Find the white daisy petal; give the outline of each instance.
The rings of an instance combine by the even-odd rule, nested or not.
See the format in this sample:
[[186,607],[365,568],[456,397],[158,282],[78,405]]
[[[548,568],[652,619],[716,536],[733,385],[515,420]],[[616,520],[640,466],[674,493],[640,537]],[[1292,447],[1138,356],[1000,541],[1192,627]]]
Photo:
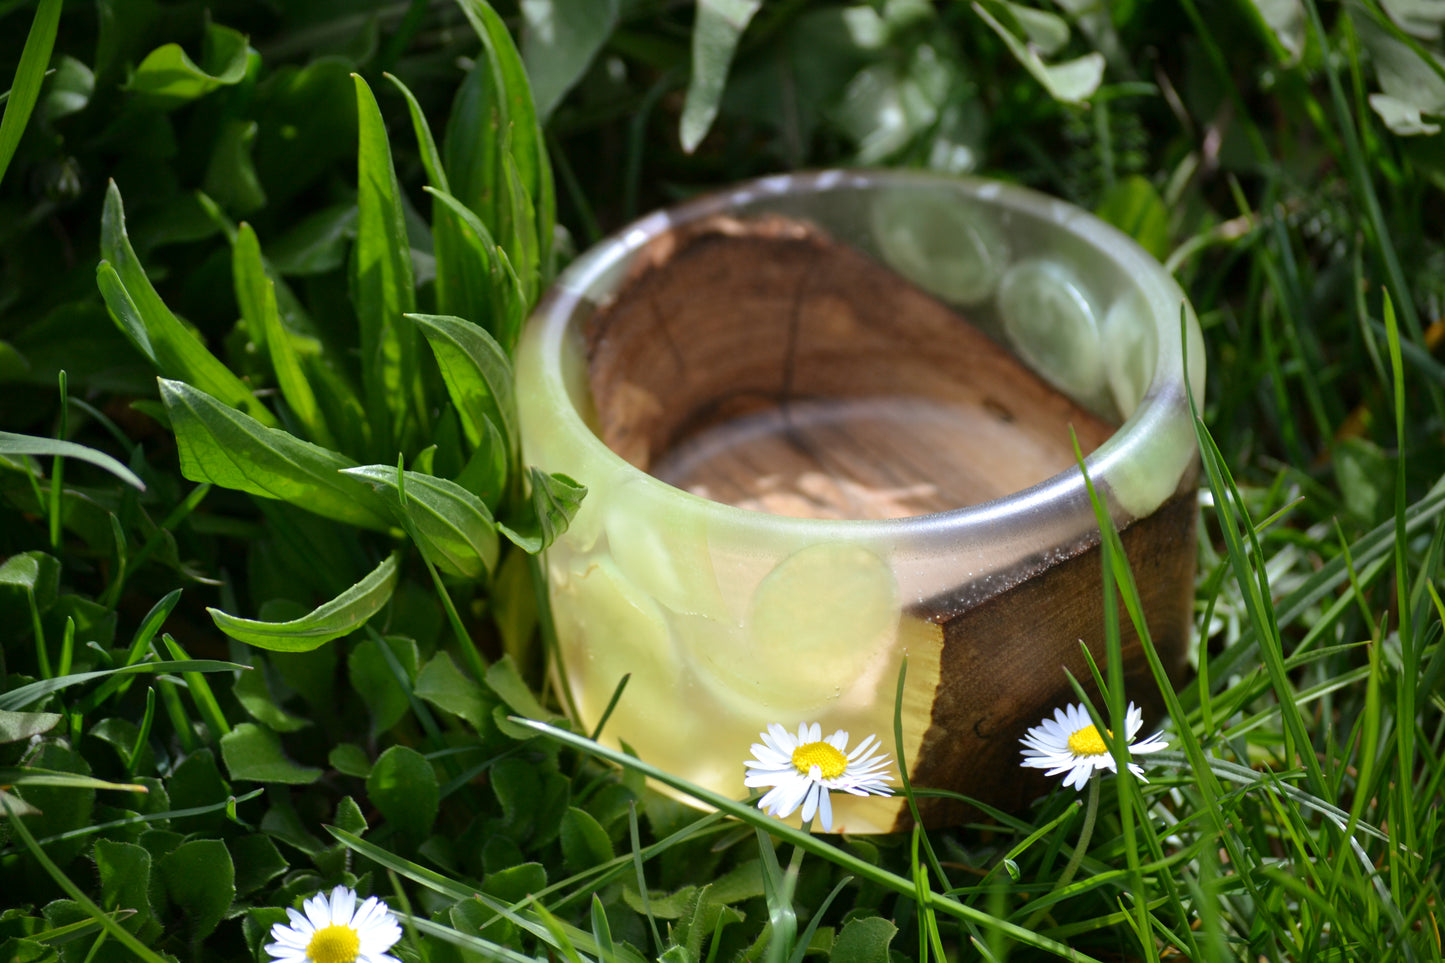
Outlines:
[[[1081,790],[1094,773],[1103,770],[1117,773],[1117,763],[1100,736],[1083,704],[1071,704],[1054,710],[1052,718],[1045,717],[1038,726],[1030,728],[1020,741],[1023,746],[1021,766],[1048,770],[1044,775],[1051,776],[1066,772],[1063,787]],[[1130,701],[1126,710],[1124,740],[1130,756],[1160,751],[1169,745],[1159,732],[1137,743],[1130,744],[1143,724],[1142,710]],[[1130,771],[1142,779],[1142,768],[1131,762]]]
[[850,753],[848,748],[849,732],[840,728],[824,739],[820,722],[803,722],[798,725],[795,736],[778,723],[771,723],[760,736],[761,742],[751,745],[753,758],[745,761],[744,785],[750,788],[768,787],[768,791],[757,803],[760,810],[781,818],[787,818],[801,807],[800,817],[805,823],[816,818],[823,831],[832,831],[831,792],[839,791],[858,796],[891,794],[890,760],[877,736],[869,733]]
[[[387,951],[403,936],[400,925],[385,903],[371,896],[358,906],[355,890],[338,885],[328,894],[317,894],[305,901],[301,911],[287,907],[287,913],[292,925],[275,924],[270,932],[274,941],[263,948],[274,963],[339,963],[343,959],[366,963],[398,963]],[[356,941],[349,950],[336,942],[336,928],[350,930]]]

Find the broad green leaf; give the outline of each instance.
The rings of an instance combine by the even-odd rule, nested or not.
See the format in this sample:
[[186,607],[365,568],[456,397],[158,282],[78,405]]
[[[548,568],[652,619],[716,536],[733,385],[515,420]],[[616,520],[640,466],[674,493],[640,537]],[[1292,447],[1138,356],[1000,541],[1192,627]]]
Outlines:
[[17,434],[0,430],[0,455],[20,455],[59,456],[83,461],[102,468],[139,490],[145,491],[145,484],[133,472],[111,456],[91,448],[67,441]]
[[511,365],[505,351],[495,339],[479,326],[456,317],[414,314],[407,316],[420,327],[436,357],[448,392],[461,420],[469,442],[475,449],[488,439],[485,423],[489,419],[503,436],[509,461],[514,460],[518,447],[518,431]]
[[612,860],[614,855],[607,833],[591,814],[575,807],[569,807],[562,820],[560,838],[564,858],[573,872],[579,872]]
[[387,509],[367,486],[340,473],[356,464],[338,453],[301,440],[284,431],[266,427],[203,392],[181,382],[159,379],[162,399],[180,450],[182,474],[191,480],[209,482],[263,497],[286,501],[321,516],[382,532],[389,528]]
[[250,668],[236,663],[211,660],[167,661],[140,663],[115,669],[101,670],[72,674],[34,682],[0,693],[0,710],[17,711],[65,688],[97,679],[120,675],[149,673],[202,672],[217,672]]
[[486,434],[481,444],[474,449],[467,463],[456,477],[457,483],[480,498],[494,514],[506,491],[509,473],[508,456],[505,443],[495,424],[488,419],[481,424]]
[[539,120],[545,122],[557,105],[585,73],[596,55],[611,35],[618,18],[618,0],[521,0],[522,28],[522,56],[530,82]]
[[379,757],[366,781],[368,798],[392,826],[415,846],[430,832],[439,808],[439,788],[436,773],[431,763],[419,753],[406,746],[394,745]]
[[532,554],[538,554],[550,546],[557,536],[566,530],[586,493],[586,488],[567,476],[559,473],[550,474],[530,466],[531,502],[506,524],[499,523],[497,528],[519,547]]
[[328,756],[328,764],[344,774],[365,779],[370,773],[372,766],[371,760],[361,747],[353,743],[341,743],[332,748]]
[[[256,341],[267,350],[282,395],[311,438],[324,448],[337,449],[336,441],[329,429],[306,374],[294,341],[299,339],[283,326],[277,304],[275,284],[266,274],[258,239],[249,224],[241,223],[232,252],[232,272],[238,305]],[[313,341],[312,352],[318,352],[320,346]]]
[[0,121],[0,182],[4,175],[19,143],[37,99],[49,62],[58,29],[62,0],[40,0],[21,54]]
[[[484,116],[479,127],[473,119],[473,136],[490,143],[491,170],[489,183],[494,187],[505,184],[505,166],[497,147],[501,141],[514,159],[528,196],[533,199],[536,216],[535,233],[539,241],[540,263],[550,264],[552,238],[555,221],[555,189],[541,129],[523,62],[503,21],[485,0],[457,0],[483,43],[492,90],[500,92],[500,124],[487,129]],[[474,195],[458,182],[459,173],[448,152],[448,173],[454,186],[453,193],[474,209],[484,214],[474,201]],[[504,236],[498,222],[484,215],[483,220],[490,225],[494,236]],[[497,204],[504,203],[499,192]],[[503,139],[496,136],[499,131],[504,133]]]
[[504,657],[488,667],[485,680],[489,688],[499,696],[507,707],[518,716],[531,719],[545,719],[551,716],[542,706],[530,688],[522,678],[510,658]]
[[137,67],[124,89],[143,95],[152,103],[164,109],[170,109],[204,96],[222,87],[239,83],[246,74],[248,54],[248,38],[236,31],[214,23],[207,25],[203,41],[201,64],[196,64],[178,43],[169,43],[155,49]]
[[849,920],[838,934],[833,946],[830,963],[890,963],[889,944],[899,928],[893,923],[881,917],[874,916]]
[[139,914],[143,923],[153,912],[149,896],[152,868],[152,858],[150,852],[138,844],[101,838],[96,841],[92,852],[100,882],[100,904],[107,909],[130,909]]
[[242,411],[269,428],[278,422],[237,376],[209,352],[203,343],[171,313],[152,286],[127,237],[121,196],[113,180],[108,187],[102,215],[101,248],[103,259],[96,276],[108,309],[118,325],[154,363],[164,377],[184,380],[227,405]]
[[728,72],[740,38],[753,17],[762,6],[761,0],[696,0],[697,11],[692,36],[692,67],[680,127],[680,136],[683,150],[690,153],[700,144],[715,120],[725,87]]
[[198,941],[213,931],[225,915],[236,895],[234,867],[231,856],[224,843],[217,839],[200,839],[183,843],[156,862],[155,869],[164,884],[166,894],[172,904],[181,908],[189,921],[188,931],[191,938]]
[[0,710],[0,744],[25,740],[48,731],[61,721],[62,716],[56,713],[34,712],[17,712]]
[[95,88],[94,74],[87,65],[68,55],[62,54],[56,58],[55,70],[48,89],[37,107],[39,118],[48,123],[83,110],[88,104]]
[[403,320],[403,315],[416,309],[410,250],[397,181],[384,122],[373,94],[360,75],[354,77],[359,132],[357,238],[352,252],[351,275],[352,298],[360,326],[363,380],[369,416],[386,419],[390,429],[378,431],[377,446],[389,454],[398,447],[407,447],[404,442],[413,429],[411,405],[420,413],[426,410],[418,369],[415,330]]
[[240,674],[230,690],[246,712],[258,722],[279,733],[292,732],[311,725],[311,721],[307,718],[290,714],[281,707],[267,686],[264,671],[252,671]]
[[255,833],[231,840],[227,845],[234,861],[237,896],[245,896],[260,889],[264,884],[286,872],[288,864],[270,837],[259,833]]
[[1106,191],[1104,198],[1094,212],[1097,216],[1128,234],[1153,256],[1162,262],[1169,254],[1169,213],[1157,190],[1147,178],[1136,174],[1122,178]]
[[[44,838],[80,829],[91,824],[96,792],[94,788],[87,786],[33,784],[17,787],[15,795],[40,810],[39,814],[26,817],[25,824],[36,837]],[[54,741],[46,741],[26,759],[32,766],[87,777],[91,774],[91,766],[80,753]],[[90,845],[85,837],[72,837],[47,845],[46,852],[56,863],[63,866]]]
[[486,329],[509,354],[516,341],[530,301],[507,254],[498,247],[480,218],[453,196],[429,186],[427,191],[444,206],[438,210],[437,224],[446,230],[438,230],[438,286],[447,283],[446,296],[438,304],[455,304],[456,310],[448,308],[445,313],[464,318]]
[[[415,642],[408,638],[392,636],[380,640],[370,637],[361,639],[350,651],[347,662],[347,677],[352,689],[365,705],[371,717],[371,732],[374,737],[389,730],[405,717],[410,707],[409,691],[419,666],[419,655]],[[401,666],[402,677],[393,669],[393,661]],[[389,656],[383,645],[390,649]]]
[[1006,27],[988,13],[978,2],[972,4],[975,11],[1006,44],[1015,58],[1040,82],[1054,99],[1066,103],[1081,103],[1093,95],[1102,81],[1105,62],[1103,55],[1095,51],[1070,61],[1051,65],[1045,63],[1034,48],[1017,37]]
[[488,727],[495,703],[490,699],[480,683],[465,676],[452,660],[450,655],[443,651],[436,654],[419,672],[415,684],[415,694],[438,707],[463,719],[480,732]]
[[207,608],[218,628],[231,637],[259,648],[284,652],[304,652],[317,648],[326,642],[345,635],[361,627],[389,601],[398,579],[398,555],[392,554],[364,578],[335,598],[300,618],[285,622],[267,622],[238,618],[214,608]]
[[262,726],[249,722],[240,724],[222,738],[220,748],[226,768],[232,779],[244,779],[259,782],[305,785],[316,781],[323,774],[321,769],[300,766],[286,756],[275,733]]
[[355,237],[358,212],[356,204],[348,202],[329,206],[304,218],[268,246],[269,261],[277,273],[288,276],[306,276],[326,273],[342,265],[347,245]]
[[411,521],[421,551],[445,573],[475,580],[485,580],[496,566],[500,540],[491,513],[479,498],[455,482],[418,472],[404,471],[405,506],[399,501],[397,470],[391,466],[374,465],[345,470],[345,474],[365,480],[392,505],[396,516]]

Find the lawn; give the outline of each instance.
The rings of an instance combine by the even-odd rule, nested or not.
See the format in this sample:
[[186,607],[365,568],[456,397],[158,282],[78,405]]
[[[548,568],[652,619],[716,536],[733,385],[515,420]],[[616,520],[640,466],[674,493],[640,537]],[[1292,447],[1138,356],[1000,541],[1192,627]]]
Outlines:
[[[1439,961],[1445,728],[1445,442],[1445,5],[1431,0],[1073,0],[811,3],[794,0],[351,0],[0,0],[0,444],[0,961],[370,960],[607,963],[888,963],[895,960]],[[918,169],[1007,180],[1071,202],[1121,229],[1172,273],[1199,317],[1209,372],[1194,423],[1201,461],[1193,624],[1183,684],[1126,692],[1117,668],[1125,635],[1145,635],[1137,570],[1111,526],[1100,533],[1104,596],[1098,671],[1075,679],[1094,711],[1069,723],[1098,770],[1012,811],[979,806],[968,824],[876,835],[810,833],[747,798],[717,798],[570,722],[540,571],[588,495],[575,479],[526,464],[517,441],[512,362],[527,318],[558,271],[644,213],[759,175],[829,167]],[[1133,700],[1163,706],[1159,728],[1123,726]],[[938,793],[893,771],[889,787],[911,806]],[[351,918],[352,894],[391,914]]]

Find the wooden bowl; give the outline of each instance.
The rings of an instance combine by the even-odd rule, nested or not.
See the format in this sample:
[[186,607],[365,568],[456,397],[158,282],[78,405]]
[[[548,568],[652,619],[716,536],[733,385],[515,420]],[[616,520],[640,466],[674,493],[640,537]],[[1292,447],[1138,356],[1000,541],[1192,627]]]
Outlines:
[[[594,727],[624,673],[631,679],[602,737],[705,787],[741,798],[749,746],[770,722],[874,733],[906,759],[914,786],[948,790],[1003,808],[1018,808],[1047,787],[1036,772],[1020,769],[1019,736],[1071,696],[1065,671],[1089,679],[1081,643],[1104,663],[1099,533],[1069,436],[1073,429],[1134,566],[1153,640],[1169,672],[1183,671],[1191,623],[1197,461],[1181,352],[1181,311],[1195,392],[1204,382],[1198,324],[1168,273],[1125,236],[1071,205],[996,182],[904,172],[825,172],[764,179],[648,217],[587,252],[563,273],[530,320],[517,356],[518,400],[526,459],[589,486],[581,511],[544,559],[562,685],[583,728]],[[834,831],[883,832],[908,825],[899,800],[835,796]],[[1124,628],[1123,665],[1129,699],[1157,708],[1159,695],[1132,628]],[[929,826],[959,822],[972,812],[962,801],[928,798],[920,810]],[[900,746],[893,741],[896,684],[906,656]]]

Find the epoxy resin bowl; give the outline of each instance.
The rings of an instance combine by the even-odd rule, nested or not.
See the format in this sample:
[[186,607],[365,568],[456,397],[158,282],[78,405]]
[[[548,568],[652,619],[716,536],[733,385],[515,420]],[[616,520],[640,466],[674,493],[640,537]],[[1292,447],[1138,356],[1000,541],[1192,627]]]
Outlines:
[[[544,567],[557,640],[556,673],[583,730],[595,727],[624,674],[631,678],[601,737],[707,788],[741,799],[748,748],[769,723],[848,729],[853,743],[873,732],[905,760],[915,787],[949,791],[1004,808],[1022,806],[1045,785],[1020,767],[1019,736],[1072,696],[1065,671],[1090,679],[1081,645],[1105,661],[1099,530],[1070,436],[1076,437],[1136,573],[1152,638],[1168,672],[1182,672],[1190,629],[1194,577],[1197,456],[1186,386],[1202,390],[1204,354],[1194,314],[1168,272],[1126,236],[1080,209],[1022,188],[984,180],[903,172],[834,171],[757,180],[644,218],[586,252],[561,274],[528,323],[516,361],[519,413],[526,460],[584,483],[589,491],[572,525],[546,553]],[[885,832],[908,825],[899,799],[834,796],[834,831]],[[1122,652],[1129,699],[1157,707],[1160,694],[1126,618]],[[971,809],[952,795],[921,798],[921,817],[932,826],[966,819]],[[901,705],[902,744],[894,742],[895,705]]]

